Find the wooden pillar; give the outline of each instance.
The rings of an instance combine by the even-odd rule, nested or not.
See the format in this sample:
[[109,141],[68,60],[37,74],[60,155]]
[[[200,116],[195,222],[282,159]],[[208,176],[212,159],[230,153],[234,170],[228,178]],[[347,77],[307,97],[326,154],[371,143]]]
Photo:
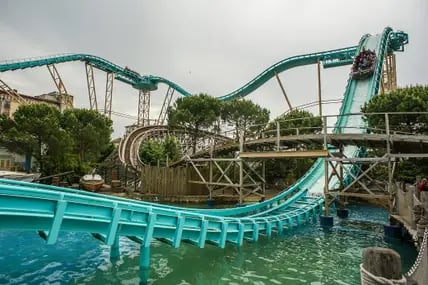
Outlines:
[[280,124],[278,120],[276,123],[276,145],[277,151],[280,151]]
[[239,204],[242,204],[243,202],[243,162],[241,157],[239,160]]
[[59,186],[60,182],[60,177],[58,176],[54,176],[52,179],[51,185],[52,184],[54,186]]
[[318,93],[319,111],[319,116],[322,117],[322,107],[321,90],[321,77],[320,66],[320,62],[318,59],[317,66],[318,89]]
[[[361,272],[361,278],[362,284],[388,284],[383,282],[378,282],[363,271],[367,271],[376,277],[382,277],[386,279],[393,280],[400,280],[403,278],[402,273],[402,268],[401,264],[400,255],[396,251],[389,249],[385,248],[381,248],[371,247],[363,250],[363,262]],[[393,283],[396,284],[403,284],[401,283]]]
[[266,161],[264,160],[262,160],[262,170],[263,186],[263,194],[265,197],[266,193]]

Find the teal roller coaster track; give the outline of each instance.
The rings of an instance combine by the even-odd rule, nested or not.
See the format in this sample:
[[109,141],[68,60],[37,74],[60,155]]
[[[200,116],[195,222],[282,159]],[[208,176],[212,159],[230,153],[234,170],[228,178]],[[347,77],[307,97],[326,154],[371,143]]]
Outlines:
[[[45,185],[0,179],[0,230],[20,230],[37,231],[51,244],[56,242],[60,231],[88,232],[111,246],[112,254],[117,256],[119,248],[119,236],[125,236],[141,244],[140,266],[143,271],[149,267],[150,243],[152,239],[160,239],[178,248],[183,241],[203,248],[208,242],[223,248],[227,242],[241,246],[245,240],[257,241],[260,234],[270,237],[273,231],[280,233],[297,225],[315,220],[321,211],[323,199],[320,195],[308,195],[308,193],[322,193],[324,181],[323,159],[318,159],[311,169],[291,187],[277,196],[261,203],[236,208],[211,210],[175,207],[114,197]],[[288,58],[270,67],[242,87],[220,98],[225,100],[248,95],[278,73],[290,68],[322,61],[325,67],[332,67],[351,63],[354,55],[363,48],[375,50],[378,59],[373,75],[363,80],[348,80],[343,102],[340,112],[342,114],[358,111],[362,104],[378,93],[381,77],[383,61],[386,54],[402,50],[407,41],[407,34],[400,32],[394,32],[388,26],[380,35],[363,35],[358,46]],[[141,76],[136,72],[121,67],[99,57],[81,54],[66,55],[0,63],[0,72],[22,69],[69,61],[82,61],[89,62],[101,70],[115,73],[117,79],[129,84],[138,89],[155,90],[158,83],[164,83],[186,96],[191,95],[178,85],[166,79],[155,76]],[[355,126],[362,127],[364,123],[361,117],[350,119],[339,117],[336,126],[338,131],[343,127]],[[362,155],[362,150],[357,147],[349,146],[344,151],[349,158]]]

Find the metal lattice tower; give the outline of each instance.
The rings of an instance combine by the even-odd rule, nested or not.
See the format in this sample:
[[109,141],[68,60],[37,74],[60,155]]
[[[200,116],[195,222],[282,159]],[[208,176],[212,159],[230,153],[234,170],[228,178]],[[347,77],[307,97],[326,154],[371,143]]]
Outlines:
[[151,123],[149,122],[150,106],[150,91],[146,90],[139,90],[139,94],[138,113],[138,118],[137,125],[142,126],[147,126]]
[[90,64],[86,62],[85,65],[87,82],[88,92],[89,95],[90,109],[98,111],[98,107],[96,94],[95,81],[93,70],[93,66]]
[[48,64],[47,67],[52,78],[53,79],[59,93],[59,97],[61,105],[64,109],[72,108],[72,106],[71,97],[69,96],[64,84],[59,73],[54,64]]
[[163,125],[165,122],[167,114],[168,108],[170,106],[175,89],[169,87],[165,96],[161,110],[159,116],[157,123],[159,125]]
[[111,118],[112,98],[113,88],[114,77],[114,73],[110,72],[107,73],[106,84],[105,102],[104,111],[104,115],[108,117],[109,118]]
[[17,92],[9,86],[2,80],[0,78],[0,90],[4,91],[5,93],[13,98],[15,98],[18,102],[22,104],[26,104],[26,103],[25,99],[20,96],[18,92]]

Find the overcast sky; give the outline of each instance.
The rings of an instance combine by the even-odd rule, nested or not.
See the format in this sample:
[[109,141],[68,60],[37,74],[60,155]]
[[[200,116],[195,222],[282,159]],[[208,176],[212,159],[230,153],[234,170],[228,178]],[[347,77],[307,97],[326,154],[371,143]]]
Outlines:
[[[279,0],[275,1],[225,0],[205,1],[199,0],[113,1],[109,0],[89,1],[85,0],[63,1],[54,0],[48,1],[0,0],[0,60],[33,57],[63,53],[87,53],[99,56],[123,66],[128,66],[142,74],[162,76],[180,85],[193,94],[203,92],[215,96],[221,96],[240,87],[271,65],[290,56],[357,45],[361,35],[381,33],[384,27],[388,26],[408,33],[410,42],[405,48],[405,53],[397,53],[397,64],[398,82],[400,86],[423,84],[428,85],[428,0],[398,1],[391,0],[375,1],[314,0],[294,1]],[[317,100],[316,65],[291,69],[279,74],[293,106]],[[36,68],[28,70],[0,73],[0,78],[24,94],[35,95],[56,90],[46,68]],[[90,108],[83,62],[57,64],[69,93],[75,96],[76,106]],[[286,102],[276,81],[272,80],[247,97],[271,111],[271,118],[287,110]],[[350,66],[332,69],[322,70],[322,93],[324,98],[342,98]],[[115,81],[112,110],[137,116],[138,91],[120,82]],[[167,88],[161,85],[158,90],[152,93],[152,117],[157,117]],[[96,81],[99,106],[104,106],[105,76],[104,72],[96,72]],[[132,120],[113,116],[116,137],[123,134],[125,125],[133,124]],[[325,113],[334,114],[338,112],[338,106],[325,106]]]

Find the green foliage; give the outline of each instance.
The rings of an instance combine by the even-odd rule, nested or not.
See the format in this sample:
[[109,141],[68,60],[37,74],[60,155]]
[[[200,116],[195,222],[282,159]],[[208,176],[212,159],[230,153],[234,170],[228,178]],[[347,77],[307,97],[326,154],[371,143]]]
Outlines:
[[91,161],[96,163],[106,150],[111,147],[110,142],[110,136],[112,132],[112,121],[95,110],[77,109],[65,110],[61,119],[61,124],[64,130],[70,134],[75,143],[74,146],[74,152],[78,154],[80,162],[83,163]]
[[168,158],[169,161],[175,161],[179,159],[180,157],[180,144],[174,137],[170,136],[169,136],[162,142],[164,156]]
[[0,117],[0,143],[10,151],[19,154],[33,156],[37,161],[42,175],[49,175],[55,173],[71,170],[75,170],[78,174],[82,174],[89,170],[100,158],[102,153],[106,151],[110,146],[110,135],[112,131],[112,122],[97,112],[88,110],[67,110],[62,114],[54,107],[45,104],[21,105],[14,114],[14,119],[12,120],[5,117]]
[[273,184],[269,187],[274,187],[274,185],[280,188],[279,191],[293,184],[302,176],[308,171],[315,161],[315,159],[309,158],[303,158],[295,159],[289,158],[291,159],[271,159],[266,161],[266,181]]
[[[362,112],[367,113],[373,113],[378,112],[382,113],[405,112],[428,112],[428,86],[416,86],[395,90],[389,93],[376,96],[362,107]],[[391,132],[399,132],[424,134],[428,134],[428,115],[424,114],[388,114]],[[428,172],[428,159],[420,158],[404,160],[399,162],[396,172],[398,181],[414,182],[417,176],[422,176],[426,177]],[[385,114],[379,115],[366,115],[365,117],[372,132],[385,132]],[[388,177],[387,167],[381,166],[375,169],[371,174],[375,177],[385,179]],[[378,156],[385,151],[374,149],[369,151],[369,156]]]
[[6,147],[9,151],[20,154],[33,156],[39,163],[41,173],[46,174],[53,170],[60,169],[59,161],[66,161],[67,154],[71,148],[73,143],[65,131],[61,129],[60,123],[60,112],[56,109],[45,104],[35,104],[33,105],[22,105],[14,114],[14,118],[13,122],[7,121],[3,124],[8,126],[6,131],[2,137],[2,145]]
[[178,160],[180,156],[180,150],[178,141],[173,137],[167,137],[164,141],[160,142],[154,141],[149,141],[140,147],[140,157],[143,163],[150,165],[154,165],[165,166],[167,163],[167,161],[170,162]]
[[[304,110],[293,110],[288,113],[277,118],[268,126],[268,135],[272,136],[276,135],[277,122],[279,123],[280,129],[280,135],[295,135],[297,132],[297,128],[299,134],[307,134],[320,132],[322,129],[322,120],[318,117],[314,117],[312,113]],[[301,158],[297,159],[274,159],[266,161],[266,181],[275,181],[273,182],[282,188],[295,183],[297,179],[303,175],[312,165],[315,161],[315,159],[307,158]],[[305,147],[319,149],[321,146],[307,146]]]
[[200,94],[196,96],[178,98],[174,105],[168,109],[168,126],[178,126],[191,129],[195,132],[192,135],[193,152],[195,152],[197,139],[200,135],[200,130],[214,130],[214,124],[220,116],[221,106],[219,100],[205,94]]
[[296,135],[298,129],[298,134],[304,134],[317,133],[322,130],[322,119],[318,117],[314,117],[312,113],[304,110],[299,110],[295,109],[277,118],[271,123],[270,123],[268,128],[271,132],[272,135],[276,135],[277,122],[279,122],[280,129],[280,133],[282,136],[287,135]]
[[227,101],[222,103],[221,116],[222,120],[228,123],[233,125],[236,129],[235,138],[237,141],[239,138],[239,130],[241,129],[245,130],[244,139],[255,134],[265,127],[269,120],[269,110],[263,108],[249,100],[242,99],[242,100],[234,99],[236,100]]
[[190,128],[197,130],[205,129],[209,129],[213,124],[219,118],[221,109],[219,100],[205,94],[200,94],[196,96],[184,97],[179,98],[174,104],[174,106],[168,109],[168,126],[178,126]]
[[[389,112],[428,112],[428,86],[414,86],[395,90],[389,93],[373,97],[370,101],[363,106],[362,112],[367,113],[374,113],[378,112],[382,113]],[[399,114],[393,115],[392,113],[389,117],[390,128],[394,131],[399,131],[409,133],[415,133],[428,134],[428,114]],[[367,115],[366,118],[370,127],[375,132],[384,132],[385,128],[385,115]]]

